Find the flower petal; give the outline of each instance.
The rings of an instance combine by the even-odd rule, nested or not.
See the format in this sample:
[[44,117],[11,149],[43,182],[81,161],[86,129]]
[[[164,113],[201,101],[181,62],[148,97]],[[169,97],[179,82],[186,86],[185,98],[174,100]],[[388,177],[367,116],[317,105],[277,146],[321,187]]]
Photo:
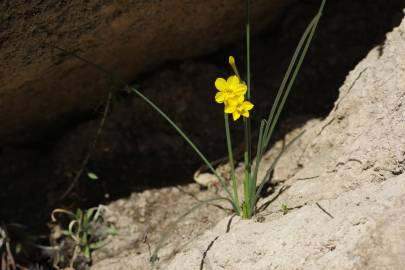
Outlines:
[[249,118],[250,114],[249,115],[249,111],[244,111],[240,114],[243,114],[241,115],[247,118]]
[[234,111],[232,115],[233,117],[234,122],[235,121],[239,119],[240,117],[240,116],[239,112],[235,111],[235,113]]
[[251,102],[247,101],[246,102],[245,100],[241,106],[244,110],[248,111],[252,109],[254,106]]
[[235,75],[230,76],[227,80],[227,83],[230,88],[234,89],[239,83],[240,82],[238,77]]
[[241,83],[237,85],[234,90],[235,94],[240,95],[245,95],[247,91],[247,87],[246,84],[242,83]]
[[245,99],[245,96],[243,95],[241,95],[237,97],[237,99],[238,103],[242,103],[242,105]]
[[226,100],[226,102],[228,105],[229,106],[235,107],[235,108],[241,105],[243,101],[243,99],[241,103],[240,99],[241,101],[241,97],[237,96],[236,97],[234,96],[228,96]]
[[224,91],[227,87],[227,81],[223,78],[217,78],[215,82],[215,86],[217,90],[222,91]]
[[225,95],[226,97],[225,93],[221,92],[217,92],[215,96],[215,101],[218,103],[223,103],[225,100]]
[[224,112],[227,113],[234,113],[236,110],[236,104],[232,104],[232,103],[225,102],[225,108]]

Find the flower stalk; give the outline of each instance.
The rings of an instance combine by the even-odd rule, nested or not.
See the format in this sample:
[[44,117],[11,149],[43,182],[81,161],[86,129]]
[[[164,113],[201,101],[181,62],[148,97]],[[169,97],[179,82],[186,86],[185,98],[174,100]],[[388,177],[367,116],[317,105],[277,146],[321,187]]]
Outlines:
[[240,204],[239,199],[238,190],[235,172],[235,167],[233,153],[231,139],[229,123],[228,115],[224,112],[225,127],[228,153],[229,164],[231,175],[232,186],[233,192],[233,197],[234,205],[238,207],[235,208],[237,209],[236,214],[240,215]]
[[[241,216],[245,219],[249,219],[255,214],[257,201],[261,190],[270,173],[268,172],[257,188],[259,167],[264,153],[268,147],[269,143],[289,94],[303,62],[323,11],[326,0],[322,0],[322,2],[318,12],[307,27],[298,44],[291,61],[280,86],[267,120],[261,120],[256,152],[255,165],[252,172],[252,147],[250,111],[253,107],[251,100],[251,64],[250,14],[250,0],[246,0],[247,23],[246,24],[246,82],[240,77],[234,56],[229,56],[229,63],[235,75],[233,75],[227,80],[220,78],[215,82],[216,87],[219,92],[216,96],[216,102],[225,104],[225,118],[227,113],[234,115],[232,120],[236,121],[243,115],[244,139],[244,155],[243,198]],[[229,163],[231,167],[231,172],[232,186],[234,202],[239,205],[239,197],[237,194],[236,180],[232,150],[230,142],[229,122],[225,122],[226,127],[228,147]],[[279,158],[278,156],[269,170],[271,172]]]

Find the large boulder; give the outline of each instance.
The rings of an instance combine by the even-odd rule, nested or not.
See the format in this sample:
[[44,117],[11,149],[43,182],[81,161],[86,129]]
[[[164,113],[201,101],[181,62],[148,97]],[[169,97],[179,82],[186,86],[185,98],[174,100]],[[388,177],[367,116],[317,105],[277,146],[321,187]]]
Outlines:
[[[386,42],[371,51],[347,77],[334,108],[327,118],[322,121],[311,121],[305,125],[306,133],[294,148],[281,159],[273,177],[279,188],[266,202],[273,202],[261,214],[261,222],[247,221],[235,221],[229,233],[225,233],[226,219],[176,256],[166,269],[199,269],[202,255],[198,247],[209,246],[211,241],[217,239],[208,252],[205,263],[213,269],[390,269],[403,269],[405,262],[405,163],[405,115],[404,111],[405,91],[405,19],[399,26],[387,35]],[[290,212],[282,214],[280,210],[286,204]],[[290,140],[298,135],[296,131],[285,139]],[[276,151],[268,152],[269,162]],[[262,168],[264,172],[270,165],[265,163]]]
[[[23,1],[7,0],[0,3],[0,123],[0,144],[49,132],[49,124],[53,123],[55,128],[64,124],[70,119],[95,108],[105,96],[110,82],[108,76],[89,66],[46,44],[48,43],[78,54],[99,64],[109,70],[115,71],[127,80],[133,80],[138,74],[168,61],[179,60],[207,53],[243,36],[245,17],[245,0],[219,0],[198,1],[176,0],[154,1],[112,1],[108,0],[72,1]],[[258,0],[252,1],[252,13],[254,29],[259,30],[271,22],[275,16],[289,1],[275,0]]]
[[[306,132],[279,161],[272,179],[274,189],[271,194],[261,202],[261,211],[254,220],[246,221],[230,217],[225,218],[214,228],[193,240],[188,227],[196,227],[206,214],[195,214],[192,221],[184,222],[162,250],[159,269],[358,269],[403,269],[405,262],[405,150],[405,114],[403,110],[405,95],[405,20],[387,36],[386,41],[372,50],[347,76],[333,109],[324,120],[312,120],[287,135],[285,141],[291,141],[305,128]],[[134,247],[126,253],[120,253],[110,258],[97,262],[91,269],[147,269],[149,255],[146,251],[137,253]],[[260,170],[262,175],[285,143],[280,140],[267,154]],[[111,205],[112,211],[119,209],[117,202]],[[124,224],[117,216],[118,224]],[[204,196],[201,191],[198,200]]]

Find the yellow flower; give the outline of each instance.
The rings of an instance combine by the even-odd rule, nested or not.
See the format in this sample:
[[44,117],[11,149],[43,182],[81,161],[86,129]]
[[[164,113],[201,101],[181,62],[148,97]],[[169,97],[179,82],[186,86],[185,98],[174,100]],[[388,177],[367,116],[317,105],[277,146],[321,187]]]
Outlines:
[[237,120],[242,116],[246,118],[248,118],[250,116],[249,112],[254,106],[251,102],[247,101],[239,102],[236,100],[231,100],[225,104],[225,112],[228,113],[232,113],[233,119],[235,121]]
[[225,108],[224,112],[230,114],[231,114],[235,111],[238,106],[238,104],[240,104],[244,102],[244,96],[241,96],[241,98],[239,97],[228,99],[228,100],[224,102]]
[[[224,103],[225,107],[224,112],[228,114],[232,114],[234,121],[238,120],[242,116],[248,118],[249,116],[249,111],[255,106],[250,102],[245,100],[245,95],[247,91],[247,87],[245,83],[240,81],[238,76],[233,75],[226,80],[223,78],[218,78],[215,82],[215,87],[219,92],[215,95],[215,99],[217,103]],[[234,57],[230,57],[230,64],[232,61]]]
[[215,99],[217,103],[226,103],[231,99],[235,99],[241,102],[244,100],[244,96],[247,90],[247,85],[242,82],[241,82],[237,76],[233,75],[234,76],[230,76],[226,81],[224,78],[218,78],[215,82],[215,86],[216,88],[219,92],[215,95]]

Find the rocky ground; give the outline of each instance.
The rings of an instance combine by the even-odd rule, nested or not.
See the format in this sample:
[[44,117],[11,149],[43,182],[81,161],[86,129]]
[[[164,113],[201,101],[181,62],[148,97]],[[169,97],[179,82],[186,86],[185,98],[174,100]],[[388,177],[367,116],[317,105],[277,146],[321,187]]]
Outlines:
[[[403,253],[404,229],[401,224],[404,214],[401,197],[404,190],[402,173],[404,169],[404,116],[402,106],[404,91],[404,23],[394,30],[403,16],[404,1],[329,1],[323,18],[302,70],[287,105],[282,121],[263,164],[261,174],[284,144],[305,129],[304,134],[279,162],[272,179],[272,185],[261,202],[264,208],[252,222],[229,217],[228,205],[221,203],[202,207],[181,223],[160,252],[159,269],[331,269],[378,269],[392,262],[391,269],[400,269]],[[93,107],[93,112],[82,114],[63,128],[57,128],[41,140],[3,145],[0,149],[0,160],[3,165],[0,171],[0,220],[27,224],[37,232],[48,233],[45,228],[52,209],[59,207],[71,209],[107,204],[106,220],[117,228],[118,235],[110,238],[108,245],[94,252],[92,269],[150,269],[149,257],[164,229],[182,213],[198,202],[215,195],[215,190],[202,188],[193,182],[192,176],[202,163],[183,141],[155,114],[142,101],[121,92],[111,106],[102,133],[80,180],[66,197],[62,196],[77,174],[96,132],[105,102]],[[208,56],[171,63],[138,77],[136,86],[169,113],[212,160],[222,158],[226,152],[220,107],[213,105],[213,82],[217,76],[227,76],[230,71],[226,66],[227,56],[232,53],[243,66],[244,47],[240,45],[233,45]],[[268,110],[291,54],[300,35],[319,5],[318,1],[298,1],[275,23],[253,39],[254,98],[255,110],[253,120],[254,126]],[[234,125],[233,129],[236,141],[241,141],[241,127]],[[91,180],[86,176],[89,171],[97,173],[99,180]],[[289,210],[281,209],[284,204]]]
[[[405,98],[405,22],[388,34],[385,42],[372,50],[347,77],[339,92],[339,97],[328,117],[321,121],[317,120],[309,121],[300,128],[307,131],[295,146],[282,157],[272,180],[278,184],[274,193],[262,201],[263,209],[253,221],[246,221],[226,216],[215,227],[204,232],[202,236],[194,237],[195,228],[191,224],[197,222],[202,225],[201,231],[205,230],[207,223],[218,221],[225,214],[221,211],[203,207],[194,217],[179,227],[162,251],[158,269],[402,269],[405,262],[405,228],[403,224],[405,216],[405,179],[402,174],[405,169],[404,128],[405,120],[403,105]],[[92,269],[149,269],[149,254],[139,248],[129,248],[126,253],[94,263]],[[125,203],[121,201],[112,204],[113,211],[122,213]],[[281,146],[280,141],[268,154],[268,161]],[[284,137],[287,142],[300,131],[296,130]],[[281,204],[286,204],[289,209],[288,213],[280,213]],[[205,197],[207,192],[196,192],[197,196]],[[148,192],[136,196],[154,197]],[[264,172],[269,165],[266,161],[262,167]],[[163,192],[180,192],[174,188]]]

